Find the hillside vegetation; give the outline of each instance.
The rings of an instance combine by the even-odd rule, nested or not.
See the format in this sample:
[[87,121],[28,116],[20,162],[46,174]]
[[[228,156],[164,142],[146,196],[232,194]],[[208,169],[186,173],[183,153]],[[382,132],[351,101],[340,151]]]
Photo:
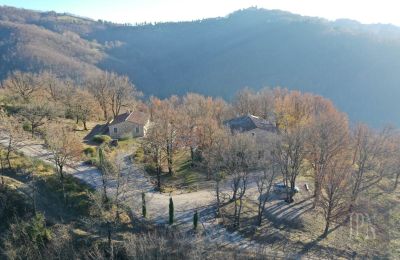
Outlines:
[[400,73],[400,29],[389,25],[363,25],[353,21],[343,20],[332,22],[321,19],[300,16],[284,12],[252,8],[235,12],[226,17],[189,22],[151,24],[136,26],[122,25],[51,12],[36,12],[12,8],[2,7],[0,11],[0,54],[5,62],[0,65],[0,77],[4,78],[8,72],[16,69],[38,71],[48,67],[64,76],[81,77],[101,69],[128,75],[138,88],[146,94],[166,97],[172,94],[183,94],[189,91],[230,99],[238,89],[247,86],[257,89],[266,86],[279,86],[317,93],[332,99],[338,107],[349,114],[352,120],[365,121],[377,127],[397,119]]

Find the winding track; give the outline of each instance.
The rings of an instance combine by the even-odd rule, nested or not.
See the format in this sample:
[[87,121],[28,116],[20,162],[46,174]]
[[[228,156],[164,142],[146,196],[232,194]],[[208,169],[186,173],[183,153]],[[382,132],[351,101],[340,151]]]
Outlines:
[[[252,249],[256,250],[263,247],[262,245],[243,237],[237,232],[230,233],[224,228],[216,223],[214,216],[215,194],[212,186],[205,189],[200,190],[189,193],[175,194],[171,195],[174,202],[176,225],[185,230],[191,229],[193,214],[196,209],[199,212],[201,225],[204,229],[206,237],[210,242],[218,244],[222,246],[232,246],[244,249]],[[137,216],[141,215],[142,206],[141,195],[143,191],[146,195],[146,200],[148,216],[148,220],[161,225],[167,224],[168,221],[169,195],[154,191],[154,186],[148,178],[142,168],[130,161],[127,153],[121,161],[121,167],[122,175],[125,180],[125,184],[122,188],[123,192],[123,203]],[[99,191],[102,189],[102,184],[101,173],[96,167],[85,165],[84,162],[72,162],[65,167],[65,172],[73,176],[87,185]],[[52,158],[52,154],[47,150],[43,142],[38,140],[25,140],[20,146],[18,151],[29,157],[43,161],[49,164],[54,165]],[[288,212],[286,207],[279,202],[271,206],[275,209],[279,208],[281,212],[276,212],[275,216],[282,217],[288,216],[298,210],[296,206]],[[248,187],[247,196],[252,200],[257,200],[257,188],[253,181]],[[115,180],[110,180],[108,184],[108,192],[113,195],[116,190]],[[221,184],[221,190],[228,193],[231,185],[227,181]],[[0,145],[6,146],[9,139],[0,133]]]

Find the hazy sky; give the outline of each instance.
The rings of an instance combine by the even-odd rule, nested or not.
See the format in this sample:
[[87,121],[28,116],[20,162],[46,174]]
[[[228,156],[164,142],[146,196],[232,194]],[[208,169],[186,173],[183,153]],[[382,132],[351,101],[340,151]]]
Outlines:
[[126,23],[164,21],[178,21],[199,19],[211,17],[224,16],[233,11],[252,6],[256,6],[271,9],[280,9],[304,15],[323,17],[332,20],[339,18],[348,18],[357,20],[366,23],[392,23],[400,26],[400,0],[257,0],[147,0],[0,0],[0,5],[6,5],[30,9],[46,11],[53,10],[59,12],[67,12],[96,19],[100,19],[122,23]]

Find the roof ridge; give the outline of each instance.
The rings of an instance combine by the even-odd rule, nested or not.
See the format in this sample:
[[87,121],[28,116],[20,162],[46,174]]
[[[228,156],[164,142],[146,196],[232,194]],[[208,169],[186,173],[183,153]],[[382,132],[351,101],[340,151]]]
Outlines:
[[127,121],[133,112],[134,111],[129,111],[125,113],[129,113],[127,117],[126,117],[124,121]]

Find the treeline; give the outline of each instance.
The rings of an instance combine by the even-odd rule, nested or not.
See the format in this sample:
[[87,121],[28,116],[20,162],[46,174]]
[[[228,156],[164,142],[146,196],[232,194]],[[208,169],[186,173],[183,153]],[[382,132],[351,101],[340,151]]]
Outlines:
[[[81,34],[85,33],[85,29],[75,24],[76,30],[67,27],[70,25],[74,26],[74,23],[62,23],[55,21],[42,22],[30,21],[24,22],[24,18],[20,17],[8,17],[3,13],[3,9],[0,6],[0,36],[3,40],[0,49],[4,62],[0,63],[0,80],[6,79],[8,73],[18,70],[34,72],[39,72],[43,70],[51,70],[59,76],[70,77],[77,81],[82,80],[100,71],[97,65],[105,56],[104,49],[105,47],[98,43],[84,38]],[[83,24],[85,26],[92,28],[92,26]]]
[[[286,203],[295,202],[298,178],[302,176],[312,176],[313,205],[315,212],[322,215],[325,221],[323,236],[327,236],[333,223],[342,223],[349,220],[350,213],[364,211],[364,199],[372,192],[389,193],[397,189],[400,175],[399,164],[400,137],[396,129],[389,127],[380,130],[372,129],[362,124],[350,125],[347,116],[335,108],[332,102],[320,96],[283,89],[265,89],[255,92],[247,88],[238,92],[233,102],[229,103],[221,99],[190,93],[182,97],[175,96],[165,99],[152,97],[142,105],[138,100],[140,94],[126,77],[108,72],[104,72],[79,84],[65,78],[60,78],[50,72],[26,73],[15,71],[2,82],[2,96],[1,131],[10,140],[1,154],[1,186],[4,186],[3,175],[4,169],[11,169],[10,155],[18,150],[24,138],[19,137],[27,130],[33,135],[40,134],[45,140],[48,148],[53,156],[64,205],[68,205],[70,199],[67,190],[65,168],[67,162],[79,158],[82,152],[81,144],[72,131],[65,126],[64,118],[69,118],[82,123],[85,129],[88,121],[109,120],[125,110],[143,109],[149,113],[151,122],[143,142],[145,162],[157,175],[157,188],[162,189],[161,175],[164,170],[174,176],[177,152],[188,152],[191,166],[204,171],[208,179],[215,183],[216,213],[220,214],[226,204],[221,195],[221,182],[229,181],[231,190],[228,203],[233,205],[232,223],[235,228],[240,228],[245,201],[251,184],[255,183],[258,192],[257,203],[257,225],[261,225],[274,183],[279,180],[285,184]],[[104,186],[98,197],[92,202],[96,210],[96,217],[101,216],[101,231],[105,231],[107,240],[102,242],[107,254],[118,254],[114,250],[115,230],[123,213],[122,200],[125,183],[121,176],[121,165],[102,152],[108,148],[103,146],[97,149],[98,164]],[[248,114],[268,120],[276,127],[277,131],[252,134],[233,132],[225,125],[225,120]],[[121,189],[115,194],[106,193],[111,178],[118,178],[117,185]],[[31,222],[32,226],[43,226],[43,221],[39,218]],[[38,238],[48,240],[46,230],[42,228]],[[21,244],[19,239],[15,244]]]
[[[160,177],[163,168],[167,168],[170,175],[174,175],[175,155],[178,151],[186,150],[190,152],[192,165],[206,170],[208,178],[216,182],[216,198],[219,211],[220,201],[220,189],[219,184],[223,178],[228,178],[232,186],[231,200],[234,204],[234,225],[239,228],[243,203],[252,173],[257,172],[255,180],[260,194],[258,205],[258,224],[261,225],[264,211],[272,186],[276,179],[283,180],[286,187],[286,202],[293,203],[298,177],[302,175],[309,175],[313,177],[314,208],[323,215],[327,225],[322,235],[326,236],[332,223],[346,220],[352,212],[359,209],[359,198],[371,191],[380,188],[380,184],[391,185],[387,192],[396,190],[400,174],[398,168],[399,162],[400,137],[396,129],[389,127],[380,130],[372,129],[363,124],[349,125],[347,116],[335,108],[332,102],[320,96],[282,89],[263,89],[257,92],[245,89],[237,93],[234,103],[229,104],[222,100],[189,93],[182,98],[175,96],[162,100],[155,98],[150,99],[150,107],[152,122],[145,138],[144,147],[147,162],[156,173],[158,189],[162,186]],[[250,114],[267,119],[277,127],[277,133],[272,132],[254,136],[249,133],[233,133],[224,125],[224,121],[233,117]]]
[[40,127],[46,124],[46,122],[59,118],[68,118],[76,120],[76,123],[82,122],[85,131],[87,129],[87,122],[90,120],[95,121],[102,120],[107,121],[119,114],[128,110],[132,110],[138,104],[137,99],[140,94],[126,76],[119,76],[115,73],[103,72],[98,74],[79,84],[68,78],[61,78],[50,72],[35,73],[15,71],[8,76],[1,84],[1,88],[3,93],[3,104],[8,113],[14,115],[23,122],[25,129],[29,129],[33,135],[38,132]]

